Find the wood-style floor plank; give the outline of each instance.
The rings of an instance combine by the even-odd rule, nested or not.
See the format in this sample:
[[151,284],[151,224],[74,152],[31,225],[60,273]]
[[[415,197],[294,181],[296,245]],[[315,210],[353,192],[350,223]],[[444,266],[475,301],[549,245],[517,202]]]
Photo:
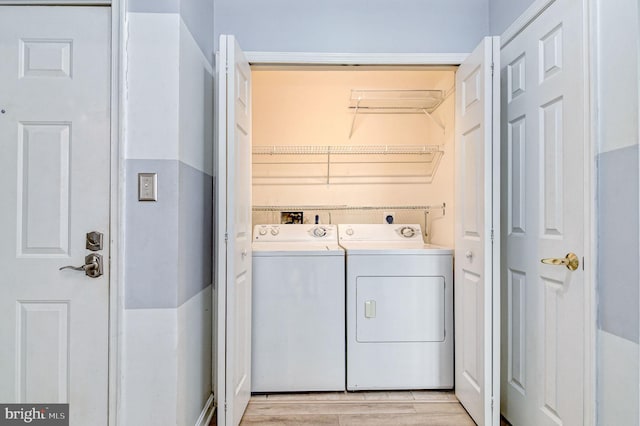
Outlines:
[[255,416],[249,416],[245,414],[241,422],[241,426],[339,426],[340,424],[339,415],[334,415],[323,414],[317,415],[291,415]]
[[256,395],[252,397],[240,426],[390,426],[471,426],[475,424],[457,400],[452,391],[407,391],[381,392],[332,392]]
[[318,414],[356,414],[379,413],[415,413],[414,403],[409,402],[405,403],[399,402],[386,402],[382,403],[378,402],[350,401],[330,402],[294,402],[286,403],[284,402],[275,404],[250,402],[245,414],[245,416],[293,415]]
[[435,415],[430,415],[426,413],[419,413],[415,414],[372,414],[350,415],[339,415],[340,426],[441,426],[475,426],[475,423],[470,419],[468,415],[456,414],[443,416]]
[[[326,392],[283,394],[257,395],[252,396],[240,426],[419,426],[471,426],[475,425],[452,391],[403,391],[393,392],[378,391],[374,392]],[[216,425],[215,416],[211,426]]]

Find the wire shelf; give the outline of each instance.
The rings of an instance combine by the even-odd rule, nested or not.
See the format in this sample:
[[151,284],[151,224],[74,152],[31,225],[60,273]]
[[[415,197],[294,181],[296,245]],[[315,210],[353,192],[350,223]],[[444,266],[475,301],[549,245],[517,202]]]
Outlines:
[[394,155],[407,154],[414,155],[435,153],[441,151],[441,147],[437,145],[357,145],[335,146],[319,146],[297,145],[293,146],[276,145],[272,146],[255,146],[252,151],[254,155],[327,155],[331,154],[340,155],[356,155],[360,154],[371,155]]
[[254,146],[252,150],[253,154],[253,184],[258,185],[287,185],[328,184],[431,183],[444,152],[438,145],[356,145],[334,146],[272,145],[274,146]]

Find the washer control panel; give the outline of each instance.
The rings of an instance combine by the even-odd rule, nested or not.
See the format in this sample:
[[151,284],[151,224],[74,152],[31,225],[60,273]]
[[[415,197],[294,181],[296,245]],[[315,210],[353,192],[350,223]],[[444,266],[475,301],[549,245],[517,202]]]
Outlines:
[[254,229],[253,238],[253,242],[293,242],[316,241],[322,241],[337,242],[337,225],[287,224],[265,224],[263,225],[256,225]]

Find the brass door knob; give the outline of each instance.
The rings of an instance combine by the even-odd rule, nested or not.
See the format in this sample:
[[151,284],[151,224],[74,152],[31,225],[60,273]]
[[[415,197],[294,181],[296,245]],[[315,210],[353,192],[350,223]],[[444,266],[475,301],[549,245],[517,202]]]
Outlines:
[[568,270],[575,271],[579,266],[579,260],[576,254],[570,252],[563,258],[547,258],[541,259],[541,262],[545,264],[556,265],[562,265],[566,266]]

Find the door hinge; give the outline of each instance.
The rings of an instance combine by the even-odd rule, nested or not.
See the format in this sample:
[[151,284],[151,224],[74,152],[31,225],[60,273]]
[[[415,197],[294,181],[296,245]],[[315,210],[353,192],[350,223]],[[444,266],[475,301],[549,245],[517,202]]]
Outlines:
[[493,77],[495,69],[495,65],[493,62],[491,65],[491,74]]
[[226,233],[225,232],[224,237],[225,242],[227,242],[229,237],[228,233]]
[[490,238],[493,243],[494,240],[494,231],[495,230],[491,229],[490,234]]

